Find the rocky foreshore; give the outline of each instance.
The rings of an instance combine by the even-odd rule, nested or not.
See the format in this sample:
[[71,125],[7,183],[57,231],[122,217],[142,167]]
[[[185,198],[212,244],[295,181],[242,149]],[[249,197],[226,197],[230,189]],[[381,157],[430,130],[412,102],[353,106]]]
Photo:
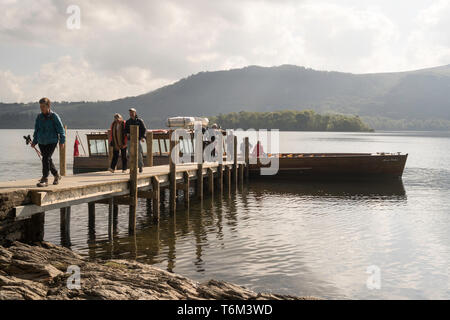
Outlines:
[[[30,245],[19,242],[13,242],[11,246],[5,247],[0,246],[0,300],[37,299],[49,299],[53,300],[66,299],[94,299],[117,300],[144,299],[153,300],[164,299],[168,300],[177,299],[271,299],[306,299],[299,297],[266,293],[257,293],[237,285],[221,281],[211,280],[204,283],[199,283],[182,276],[168,272],[152,266],[134,261],[123,260],[89,261],[69,249],[45,242]],[[72,280],[73,276],[68,270],[69,266],[76,266],[80,271],[80,285],[74,289]]]

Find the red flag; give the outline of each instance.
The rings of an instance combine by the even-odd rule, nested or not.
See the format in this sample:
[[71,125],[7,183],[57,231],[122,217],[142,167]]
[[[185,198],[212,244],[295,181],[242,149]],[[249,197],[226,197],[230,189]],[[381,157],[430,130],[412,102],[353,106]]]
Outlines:
[[73,155],[74,157],[78,157],[79,156],[79,152],[78,145],[80,144],[78,140],[78,138],[77,136],[74,144],[74,151]]

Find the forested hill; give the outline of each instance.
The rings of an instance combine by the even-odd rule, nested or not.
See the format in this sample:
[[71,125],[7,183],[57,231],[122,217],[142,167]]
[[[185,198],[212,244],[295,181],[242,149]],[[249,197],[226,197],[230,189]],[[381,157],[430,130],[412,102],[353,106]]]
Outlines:
[[[359,116],[376,129],[383,129],[384,125],[396,126],[401,124],[403,128],[413,129],[426,123],[426,129],[450,129],[450,65],[429,69],[399,73],[359,74],[319,71],[291,65],[284,65],[276,67],[263,67],[253,66],[225,71],[201,72],[146,94],[112,101],[57,103],[53,105],[54,110],[60,114],[67,125],[72,128],[105,128],[109,126],[113,114],[117,112],[127,115],[128,107],[135,107],[150,128],[164,127],[164,120],[170,116],[212,116],[245,110],[251,112],[261,112],[285,110],[312,110],[318,113],[339,113]],[[0,128],[28,128],[33,126],[35,116],[39,111],[38,104],[0,104]]]

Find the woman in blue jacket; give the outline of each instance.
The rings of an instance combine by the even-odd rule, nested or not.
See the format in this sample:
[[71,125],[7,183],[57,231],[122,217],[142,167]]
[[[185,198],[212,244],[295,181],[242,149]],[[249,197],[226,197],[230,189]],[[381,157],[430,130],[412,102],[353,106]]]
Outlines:
[[39,101],[41,112],[37,117],[35,123],[35,129],[31,146],[34,148],[37,144],[41,150],[42,158],[42,177],[37,185],[39,187],[44,187],[48,185],[48,180],[49,172],[51,172],[54,177],[53,185],[57,185],[61,177],[55,167],[51,158],[59,140],[60,147],[63,147],[65,143],[65,131],[60,117],[55,113],[50,110],[50,100],[47,98],[43,98]]

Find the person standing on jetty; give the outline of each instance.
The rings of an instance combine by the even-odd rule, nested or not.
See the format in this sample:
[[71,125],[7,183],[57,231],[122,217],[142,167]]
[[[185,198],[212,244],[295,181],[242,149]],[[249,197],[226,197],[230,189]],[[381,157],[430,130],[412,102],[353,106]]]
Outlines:
[[128,140],[127,146],[129,151],[130,145],[130,126],[133,125],[138,125],[139,127],[138,153],[138,161],[139,173],[142,173],[144,164],[143,161],[143,151],[141,143],[145,141],[146,132],[147,130],[145,125],[142,119],[138,118],[137,113],[135,108],[130,108],[129,111],[130,119],[127,120],[125,124],[125,133],[127,134]]
[[125,133],[125,122],[120,114],[116,113],[114,116],[114,121],[111,126],[110,131],[109,139],[110,145],[113,149],[113,155],[109,171],[114,173],[118,161],[119,155],[120,151],[122,162],[122,172],[125,173],[127,169],[127,158],[126,154],[127,146],[127,136]]
[[48,180],[49,172],[51,172],[54,177],[53,185],[57,185],[61,178],[51,158],[59,140],[60,148],[64,146],[66,140],[64,127],[60,118],[59,115],[51,111],[50,107],[51,103],[48,98],[43,98],[39,101],[41,113],[36,117],[33,139],[31,146],[33,148],[38,145],[42,155],[42,177],[37,185],[39,187],[43,187],[48,186]]

